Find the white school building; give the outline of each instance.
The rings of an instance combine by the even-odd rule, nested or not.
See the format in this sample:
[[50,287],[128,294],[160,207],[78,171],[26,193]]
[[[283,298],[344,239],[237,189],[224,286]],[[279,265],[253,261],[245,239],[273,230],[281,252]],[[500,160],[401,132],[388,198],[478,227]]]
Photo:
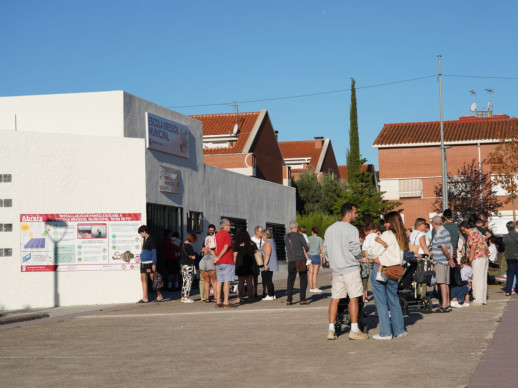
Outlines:
[[295,218],[295,189],[203,164],[202,122],[121,91],[104,92],[10,97],[0,97],[0,310],[56,306],[136,302],[141,296],[139,257],[141,242],[137,230],[140,225],[147,224],[156,241],[160,257],[164,229],[178,231],[183,238],[191,230],[203,238],[209,223],[218,224],[222,217],[230,219],[234,231],[245,227],[252,235],[255,225],[271,227],[279,244],[279,253],[282,257],[284,249],[282,239],[288,222]]

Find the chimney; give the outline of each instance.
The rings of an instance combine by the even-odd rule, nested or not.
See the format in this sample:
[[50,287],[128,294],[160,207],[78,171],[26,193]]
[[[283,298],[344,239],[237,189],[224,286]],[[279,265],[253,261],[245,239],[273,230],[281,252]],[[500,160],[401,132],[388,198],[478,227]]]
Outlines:
[[322,136],[316,136],[315,138],[314,136],[315,144],[315,148],[317,149],[321,149],[323,145],[324,141],[324,137]]

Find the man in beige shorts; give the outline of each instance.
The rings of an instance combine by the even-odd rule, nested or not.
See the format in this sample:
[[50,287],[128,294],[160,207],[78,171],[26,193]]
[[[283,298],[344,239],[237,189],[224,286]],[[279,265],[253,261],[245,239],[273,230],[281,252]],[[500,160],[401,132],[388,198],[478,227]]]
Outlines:
[[349,313],[351,320],[351,329],[349,333],[349,339],[354,340],[360,340],[367,339],[368,335],[359,331],[358,322],[359,305],[358,298],[363,296],[363,288],[360,270],[360,260],[363,256],[358,229],[351,224],[357,219],[357,207],[349,203],[342,205],[341,211],[342,219],[333,224],[326,230],[323,248],[329,262],[332,273],[332,298],[329,307],[329,329],[327,339],[332,340],[336,339],[335,324],[339,300],[349,296]]

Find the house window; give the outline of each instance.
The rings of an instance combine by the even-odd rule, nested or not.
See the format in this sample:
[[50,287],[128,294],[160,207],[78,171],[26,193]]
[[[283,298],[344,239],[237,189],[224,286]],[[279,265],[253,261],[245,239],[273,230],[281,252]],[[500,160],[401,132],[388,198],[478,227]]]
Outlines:
[[399,198],[422,198],[422,179],[413,178],[411,179],[403,179],[399,180]]
[[0,182],[11,182],[12,180],[12,175],[10,174],[0,174]]
[[6,256],[12,256],[12,248],[0,248],[0,257]]
[[199,234],[203,232],[203,213],[201,212],[188,211],[187,214],[187,229],[188,233],[195,233]]

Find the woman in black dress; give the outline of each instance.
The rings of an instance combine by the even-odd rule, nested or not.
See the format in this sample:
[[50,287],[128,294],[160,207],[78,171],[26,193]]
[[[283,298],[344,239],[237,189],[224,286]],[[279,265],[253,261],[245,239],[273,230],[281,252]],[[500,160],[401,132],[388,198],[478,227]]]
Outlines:
[[255,261],[254,253],[258,250],[256,244],[252,241],[248,232],[244,230],[237,233],[236,239],[233,246],[235,265],[235,272],[238,277],[238,296],[235,302],[240,303],[243,292],[245,281],[247,285],[248,301],[253,300],[254,295],[253,278],[257,265]]

